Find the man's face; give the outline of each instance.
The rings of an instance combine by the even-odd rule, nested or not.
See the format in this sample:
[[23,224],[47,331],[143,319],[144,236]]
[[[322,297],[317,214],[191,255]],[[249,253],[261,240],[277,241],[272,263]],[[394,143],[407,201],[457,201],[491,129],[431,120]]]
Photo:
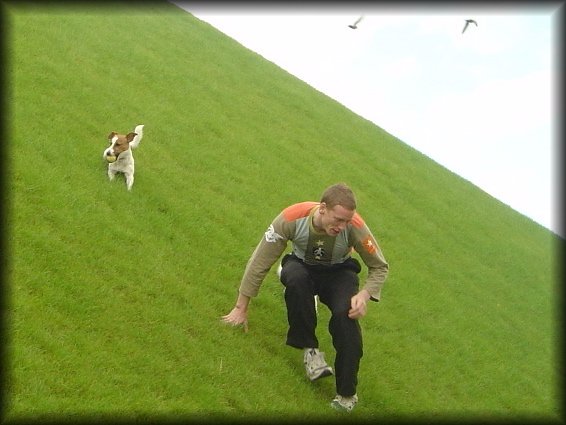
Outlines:
[[329,236],[336,236],[350,223],[353,218],[355,211],[347,209],[339,205],[334,206],[332,209],[327,208],[325,203],[322,203],[319,210],[321,217],[321,227]]

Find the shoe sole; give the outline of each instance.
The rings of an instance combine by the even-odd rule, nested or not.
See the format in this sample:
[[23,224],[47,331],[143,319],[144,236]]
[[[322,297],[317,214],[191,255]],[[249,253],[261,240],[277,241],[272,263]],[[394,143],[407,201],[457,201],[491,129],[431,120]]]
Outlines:
[[333,371],[330,369],[326,369],[322,371],[321,374],[315,377],[311,378],[309,376],[310,381],[313,382],[324,377],[332,376],[333,375]]
[[331,402],[330,405],[332,408],[338,411],[343,412],[350,413],[353,409],[353,407],[349,409],[341,405],[337,402]]

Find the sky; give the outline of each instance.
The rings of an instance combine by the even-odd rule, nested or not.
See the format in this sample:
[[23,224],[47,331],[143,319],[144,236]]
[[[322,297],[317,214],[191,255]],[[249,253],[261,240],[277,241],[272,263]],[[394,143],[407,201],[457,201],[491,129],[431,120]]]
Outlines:
[[[484,3],[425,5],[401,3],[356,3],[282,6],[257,3],[236,6],[203,2],[173,1],[177,5],[348,108],[529,218],[564,237],[559,211],[560,177],[561,169],[557,122],[558,106],[558,35],[560,2],[516,5]],[[474,19],[478,25],[471,24],[463,31],[466,19]],[[361,17],[356,29],[349,28]]]

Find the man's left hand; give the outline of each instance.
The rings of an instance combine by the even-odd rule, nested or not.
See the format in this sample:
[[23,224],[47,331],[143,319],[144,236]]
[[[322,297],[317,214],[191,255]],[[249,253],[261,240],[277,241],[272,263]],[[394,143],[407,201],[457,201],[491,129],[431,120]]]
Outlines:
[[358,319],[365,316],[367,312],[367,302],[370,298],[370,294],[366,290],[362,290],[351,298],[351,308],[348,313],[348,317],[351,319]]

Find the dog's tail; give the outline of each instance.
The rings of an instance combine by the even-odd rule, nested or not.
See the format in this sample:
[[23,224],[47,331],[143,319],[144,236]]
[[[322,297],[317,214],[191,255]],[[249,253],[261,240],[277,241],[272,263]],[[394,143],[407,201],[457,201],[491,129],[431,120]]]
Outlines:
[[136,135],[130,144],[131,149],[132,148],[137,148],[140,142],[143,137],[143,131],[144,125],[137,125],[133,131],[137,134]]

